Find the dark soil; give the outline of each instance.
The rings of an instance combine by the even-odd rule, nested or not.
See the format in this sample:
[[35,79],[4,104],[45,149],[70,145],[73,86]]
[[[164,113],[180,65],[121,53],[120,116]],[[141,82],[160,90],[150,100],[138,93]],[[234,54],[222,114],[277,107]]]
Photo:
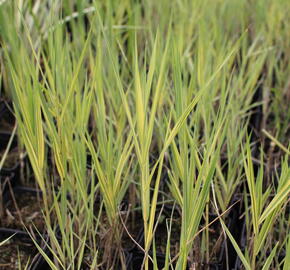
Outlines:
[[37,253],[37,251],[33,243],[27,243],[22,240],[24,239],[17,239],[17,237],[13,237],[10,241],[3,246],[0,247],[0,270],[7,270],[24,269],[27,263],[31,261],[33,256]]
[[[9,189],[9,194],[5,194],[5,200],[3,208],[5,209],[3,215],[0,220],[0,241],[2,241],[14,234],[13,238],[6,244],[0,247],[0,270],[23,269],[26,264],[31,261],[33,257],[37,254],[37,250],[27,231],[28,230],[35,238],[39,240],[39,237],[35,229],[36,227],[39,232],[44,232],[45,228],[45,223],[41,212],[42,206],[42,202],[37,200],[36,193],[32,194],[33,189],[30,192],[15,188],[15,191]],[[21,262],[21,268],[18,267]]]

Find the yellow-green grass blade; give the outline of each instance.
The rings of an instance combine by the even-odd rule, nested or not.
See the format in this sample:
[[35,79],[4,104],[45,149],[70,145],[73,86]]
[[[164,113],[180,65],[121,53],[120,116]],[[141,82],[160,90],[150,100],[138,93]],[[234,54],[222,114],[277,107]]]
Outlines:
[[0,242],[0,247],[5,245],[6,244],[13,238],[15,234],[12,235],[6,239]]
[[289,195],[290,191],[290,178],[288,179],[287,179],[286,183],[278,192],[267,207],[263,212],[261,216],[260,217],[258,222],[261,223],[276,209]]
[[251,203],[251,210],[252,214],[253,226],[255,236],[258,236],[259,226],[258,218],[259,220],[258,212],[257,197],[258,195],[256,190],[256,186],[254,172],[252,161],[249,138],[246,144],[246,154],[244,157],[244,164],[247,180],[248,185],[250,193]]

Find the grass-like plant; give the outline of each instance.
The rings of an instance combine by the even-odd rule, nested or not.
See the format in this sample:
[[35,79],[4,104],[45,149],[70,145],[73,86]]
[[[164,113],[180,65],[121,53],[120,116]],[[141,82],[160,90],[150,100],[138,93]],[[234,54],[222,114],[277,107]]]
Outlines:
[[[128,245],[124,239],[130,238],[144,254],[142,269],[159,268],[158,252],[164,252],[164,269],[180,270],[208,265],[224,250],[225,268],[230,269],[228,240],[230,241],[245,269],[289,269],[289,195],[290,191],[289,158],[289,49],[289,0],[271,0],[244,1],[236,0],[152,1],[90,1],[86,0],[36,1],[0,1],[0,43],[1,85],[12,102],[16,119],[19,144],[24,146],[37,184],[42,191],[44,204],[44,218],[49,239],[44,239],[52,256],[48,256],[35,240],[35,245],[52,269],[83,269],[84,265],[89,269],[126,269]],[[244,245],[240,243],[228,225],[233,211],[244,220]],[[145,243],[137,243],[134,238],[141,224]],[[165,223],[167,229],[162,244],[157,232]],[[168,219],[162,212],[172,202],[174,206]],[[5,158],[9,155],[8,146],[0,163],[0,171]],[[240,205],[240,213],[231,206]],[[129,208],[123,207],[125,201]]]

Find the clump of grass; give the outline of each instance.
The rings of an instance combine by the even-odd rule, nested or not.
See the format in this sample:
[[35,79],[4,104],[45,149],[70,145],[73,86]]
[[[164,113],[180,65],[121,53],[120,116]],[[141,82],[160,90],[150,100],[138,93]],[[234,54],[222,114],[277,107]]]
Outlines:
[[[289,264],[289,217],[287,213],[288,196],[290,192],[288,123],[289,111],[281,102],[288,99],[289,81],[288,49],[290,40],[287,34],[289,4],[284,1],[249,1],[230,0],[222,1],[147,1],[140,3],[128,1],[118,5],[113,1],[79,1],[5,1],[0,3],[1,67],[2,85],[13,102],[19,140],[24,145],[38,185],[43,193],[45,219],[49,236],[48,247],[53,256],[49,256],[34,242],[52,269],[81,269],[85,263],[90,269],[126,269],[124,230],[132,239],[138,224],[134,224],[131,232],[126,219],[140,210],[142,219],[134,222],[143,224],[144,244],[137,243],[144,254],[142,268],[149,269],[151,264],[158,270],[157,250],[165,250],[164,269],[185,269],[210,263],[225,244],[225,267],[229,269],[227,238],[230,240],[245,269],[287,268]],[[164,205],[164,193],[179,212],[178,218],[174,218],[174,209],[167,223],[166,247],[158,247],[156,232],[162,220],[158,205]],[[245,211],[236,214],[245,217],[245,245],[241,246],[228,227],[233,200]],[[126,199],[129,205],[125,219],[120,207]],[[171,231],[177,227],[180,234],[179,239],[173,238]],[[277,259],[284,251],[286,255],[284,259]],[[173,241],[177,249],[172,250]]]

